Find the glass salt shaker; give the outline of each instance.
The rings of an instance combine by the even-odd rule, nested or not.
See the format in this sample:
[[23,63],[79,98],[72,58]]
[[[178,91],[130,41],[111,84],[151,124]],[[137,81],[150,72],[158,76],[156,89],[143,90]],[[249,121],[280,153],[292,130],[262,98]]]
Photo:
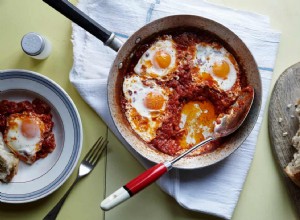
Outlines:
[[45,59],[50,55],[51,51],[51,43],[44,37],[39,34],[34,32],[31,32],[24,35],[21,41],[21,46],[24,52],[31,57],[37,59]]

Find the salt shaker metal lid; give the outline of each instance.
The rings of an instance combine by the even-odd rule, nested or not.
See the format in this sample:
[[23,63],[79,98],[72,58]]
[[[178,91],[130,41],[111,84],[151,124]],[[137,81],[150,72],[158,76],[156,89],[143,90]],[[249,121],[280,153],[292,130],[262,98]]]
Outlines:
[[45,47],[45,41],[43,37],[37,33],[31,32],[25,35],[24,35],[21,41],[21,45],[24,52],[29,55],[31,56],[35,56],[41,54]]

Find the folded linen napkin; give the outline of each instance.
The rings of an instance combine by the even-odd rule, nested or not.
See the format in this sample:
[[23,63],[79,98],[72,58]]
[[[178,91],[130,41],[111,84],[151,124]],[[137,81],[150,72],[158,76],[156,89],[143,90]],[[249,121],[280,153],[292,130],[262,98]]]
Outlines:
[[[231,218],[249,169],[253,157],[271,80],[280,34],[270,28],[268,17],[247,12],[223,7],[199,0],[181,0],[175,1],[167,0],[79,0],[78,7],[109,30],[114,32],[125,41],[131,34],[150,21],[169,15],[180,14],[194,14],[212,19],[228,27],[242,39],[253,54],[259,67],[262,79],[263,93],[262,108],[256,126],[241,147],[225,160],[206,168],[191,171],[173,170],[161,178],[157,182],[161,189],[176,199],[179,204],[188,209],[218,216],[227,219]],[[115,57],[116,53],[105,46],[94,37],[73,23],[73,42],[74,64],[70,74],[70,79],[83,98],[99,115],[106,123],[111,130],[131,153],[147,168],[153,164],[136,154],[121,136],[114,125],[110,115],[106,100],[99,98],[106,97],[107,76],[111,65]]]

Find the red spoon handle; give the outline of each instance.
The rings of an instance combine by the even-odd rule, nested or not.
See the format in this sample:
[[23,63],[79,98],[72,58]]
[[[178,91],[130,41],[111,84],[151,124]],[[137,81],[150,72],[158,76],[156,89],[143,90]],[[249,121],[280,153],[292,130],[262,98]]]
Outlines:
[[127,183],[124,187],[129,193],[131,197],[132,196],[137,193],[141,190],[145,188],[149,185],[154,182],[159,178],[165,173],[168,171],[168,170],[164,163],[160,163],[150,168],[138,176],[134,179]]
[[169,170],[168,169],[167,167],[163,162],[152,167],[141,174],[134,179],[132,180],[124,186],[120,188],[112,194],[103,200],[101,204],[101,208],[106,211],[111,209],[116,206],[128,199],[155,181],[165,173]]

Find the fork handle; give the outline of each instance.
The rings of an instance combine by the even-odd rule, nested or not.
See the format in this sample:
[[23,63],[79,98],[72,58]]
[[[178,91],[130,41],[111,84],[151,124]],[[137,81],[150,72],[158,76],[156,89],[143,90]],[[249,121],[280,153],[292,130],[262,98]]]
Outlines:
[[150,168],[132,180],[122,187],[120,188],[108,197],[102,201],[101,206],[103,210],[107,211],[125,201],[149,185],[154,182],[170,169],[171,169],[171,164],[169,163],[160,163]]
[[59,212],[67,197],[77,182],[78,182],[79,178],[76,178],[75,180],[68,190],[60,200],[53,208],[43,219],[44,220],[55,220]]

